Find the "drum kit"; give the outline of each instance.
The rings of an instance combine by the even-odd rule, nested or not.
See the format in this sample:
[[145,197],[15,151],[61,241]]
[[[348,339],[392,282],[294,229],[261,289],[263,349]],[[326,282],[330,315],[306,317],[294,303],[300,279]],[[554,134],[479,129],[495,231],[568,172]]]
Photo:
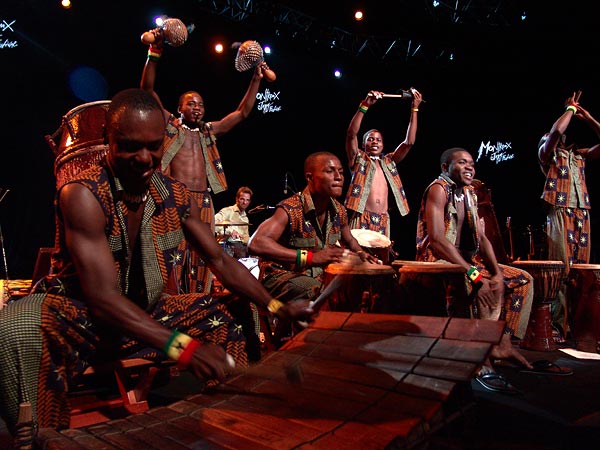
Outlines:
[[215,223],[215,228],[219,227],[223,227],[223,233],[215,233],[217,241],[223,248],[226,253],[238,259],[248,257],[247,249],[247,245],[239,239],[233,239],[231,233],[227,233],[227,228],[236,226],[237,227],[249,227],[251,224],[247,222],[241,222],[223,221],[221,222]]

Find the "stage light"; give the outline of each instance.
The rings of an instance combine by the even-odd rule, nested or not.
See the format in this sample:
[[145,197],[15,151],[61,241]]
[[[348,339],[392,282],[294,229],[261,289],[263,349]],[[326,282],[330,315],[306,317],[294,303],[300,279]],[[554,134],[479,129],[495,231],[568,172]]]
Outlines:
[[521,20],[524,21],[525,21],[527,17],[527,13],[524,11],[521,16]]
[[449,58],[450,61],[453,61],[454,59],[454,54],[452,53],[450,53]]
[[70,9],[72,5],[70,0],[61,0],[61,6],[65,9]]
[[164,21],[169,17],[165,15],[162,15],[160,16],[155,17],[154,21],[157,27],[162,27],[164,23]]
[[266,44],[263,48],[263,52],[266,54],[271,54],[271,47],[267,45]]
[[220,54],[223,53],[224,49],[223,45],[221,43],[217,43],[214,48],[216,53]]
[[440,3],[440,2],[436,0],[432,0],[434,1],[432,3],[433,7],[438,7]]
[[339,79],[340,78],[342,77],[342,73],[340,69],[335,69],[334,72],[334,76]]
[[355,20],[360,21],[362,20],[364,16],[362,11],[358,10],[356,10],[354,16]]

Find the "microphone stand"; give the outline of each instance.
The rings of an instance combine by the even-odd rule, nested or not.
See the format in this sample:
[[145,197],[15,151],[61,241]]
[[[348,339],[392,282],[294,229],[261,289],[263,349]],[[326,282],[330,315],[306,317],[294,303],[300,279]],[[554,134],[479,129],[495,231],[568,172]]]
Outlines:
[[[6,253],[4,244],[4,240],[2,231],[1,222],[0,224],[0,248],[2,252],[3,261],[4,267],[5,279],[8,283],[9,278],[8,271]],[[9,189],[4,189],[0,188],[0,202],[2,202],[6,195],[9,191]]]

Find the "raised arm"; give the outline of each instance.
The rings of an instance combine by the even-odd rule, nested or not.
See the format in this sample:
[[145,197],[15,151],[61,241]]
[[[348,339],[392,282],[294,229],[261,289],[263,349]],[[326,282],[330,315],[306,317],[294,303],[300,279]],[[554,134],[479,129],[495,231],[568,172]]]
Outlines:
[[419,107],[422,101],[422,96],[420,92],[413,88],[411,90],[413,97],[411,104],[411,113],[405,139],[402,143],[401,142],[391,155],[392,158],[397,164],[404,159],[413,145],[416,139],[417,127],[417,123]]
[[[586,122],[600,139],[600,123],[585,109],[579,104],[576,115],[577,118]],[[600,144],[596,144],[590,148],[581,150],[585,155],[586,159],[594,160],[600,157]]]
[[542,165],[547,165],[563,135],[569,125],[572,118],[575,114],[579,106],[577,102],[580,94],[574,92],[573,95],[568,98],[566,102],[567,107],[561,116],[554,123],[544,142],[540,147],[538,151],[538,158]]
[[167,116],[167,113],[158,95],[154,89],[156,79],[157,65],[163,51],[164,46],[162,34],[160,33],[155,33],[155,42],[149,46],[147,59],[143,69],[142,75],[140,83],[140,88],[152,94],[159,103]]
[[256,97],[260,83],[263,77],[263,70],[260,64],[255,69],[248,88],[237,109],[230,113],[222,119],[217,121],[212,121],[213,131],[216,136],[219,136],[225,134],[248,117],[254,106],[256,101]]
[[346,137],[346,153],[348,161],[351,165],[353,162],[355,157],[359,150],[358,135],[363,118],[369,108],[376,103],[378,99],[382,98],[382,93],[378,91],[369,91],[364,100],[362,100],[348,127]]

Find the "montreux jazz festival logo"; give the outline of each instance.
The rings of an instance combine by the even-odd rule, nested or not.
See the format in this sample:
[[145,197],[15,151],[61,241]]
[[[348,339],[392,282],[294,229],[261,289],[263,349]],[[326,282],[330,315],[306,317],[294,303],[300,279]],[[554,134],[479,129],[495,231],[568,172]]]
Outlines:
[[271,92],[268,88],[262,93],[256,93],[256,99],[258,100],[258,104],[257,109],[265,114],[268,113],[277,112],[281,111],[282,107],[276,103],[281,99],[279,99],[280,91],[276,92]]
[[13,25],[15,24],[16,20],[10,20],[0,19],[0,50],[5,49],[10,49],[18,47],[18,43],[16,40],[12,40],[5,35],[8,33],[14,33]]
[[497,164],[505,161],[514,159],[515,155],[511,153],[512,147],[512,142],[498,142],[492,145],[490,141],[486,143],[482,141],[479,148],[478,153],[477,160],[475,161],[480,161],[481,158],[487,158]]

